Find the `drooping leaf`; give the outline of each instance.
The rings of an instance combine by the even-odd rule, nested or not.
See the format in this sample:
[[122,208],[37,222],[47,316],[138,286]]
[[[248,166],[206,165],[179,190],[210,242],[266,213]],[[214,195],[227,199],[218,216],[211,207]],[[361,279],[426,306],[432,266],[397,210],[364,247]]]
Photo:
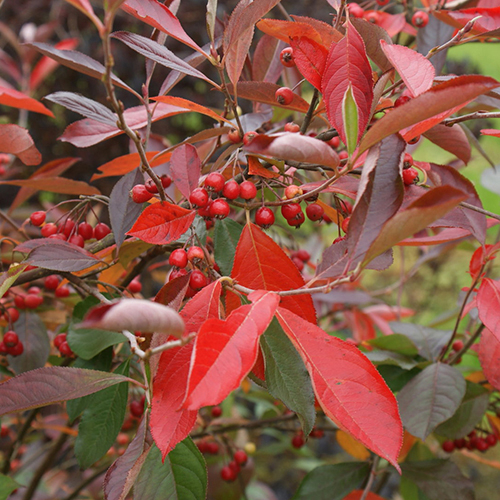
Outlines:
[[487,135],[495,137],[500,137],[500,130],[494,129],[483,129],[479,132],[484,135]]
[[265,378],[267,389],[274,397],[279,399],[292,411],[296,413],[301,423],[304,435],[308,436],[314,425],[316,414],[314,406],[314,394],[309,374],[299,354],[284,332],[276,318],[274,318],[260,339],[260,344],[264,358],[265,370]]
[[386,222],[397,213],[402,203],[404,192],[401,176],[403,159],[406,144],[399,135],[391,135],[370,149],[365,161],[361,176],[360,187],[350,221],[351,229],[348,233],[347,242],[351,259],[356,263],[366,253]]
[[177,205],[166,202],[160,202],[149,206],[144,210],[130,230],[126,234],[134,236],[148,243],[157,244],[167,244],[177,240],[187,231],[193,222],[197,211],[185,209]]
[[367,477],[369,473],[369,465],[365,462],[350,462],[331,465],[322,465],[315,468],[305,476],[300,485],[292,500],[304,500],[313,498],[316,500],[343,500],[346,494],[356,488],[360,487]]
[[434,460],[411,461],[407,461],[401,465],[403,476],[417,485],[425,494],[431,500],[475,500],[474,487],[472,481],[464,476],[456,464],[449,460],[432,459]]
[[28,131],[24,128],[14,124],[0,124],[0,152],[16,155],[25,165],[38,165],[41,161],[41,155],[34,143]]
[[411,434],[424,440],[440,424],[453,416],[460,404],[465,393],[466,385],[462,374],[456,369],[446,364],[438,362],[428,366],[411,380],[398,394],[398,401],[404,426]]
[[[122,426],[127,408],[128,383],[124,382],[105,389],[93,395],[91,402],[84,411],[82,415],[75,444],[75,455],[81,468],[86,469],[102,457],[113,444]],[[128,375],[130,362],[128,359],[118,367],[114,373],[120,375]]]
[[433,127],[423,134],[424,136],[433,143],[445,150],[451,153],[461,160],[466,164],[470,161],[471,153],[471,146],[467,136],[463,129],[459,124],[455,124],[451,127],[440,124]]
[[20,186],[41,191],[45,191],[64,194],[85,195],[89,196],[101,194],[99,190],[83,181],[78,181],[61,177],[42,177],[40,178],[32,177],[27,179],[0,181],[0,184]]
[[46,115],[52,117],[54,117],[53,113],[37,100],[21,92],[11,88],[0,86],[0,104],[3,105],[26,110]]
[[435,74],[435,70],[431,62],[422,55],[407,47],[401,45],[389,44],[383,40],[380,42],[383,50],[389,60],[402,78],[412,97],[415,97],[428,90],[433,85]]
[[105,124],[115,126],[118,119],[116,115],[107,107],[98,102],[79,94],[68,92],[59,91],[45,96],[45,99],[60,105],[83,116]]
[[[231,277],[242,285],[255,290],[265,290],[272,291],[296,289],[304,286],[304,280],[296,266],[278,245],[258,227],[252,224],[247,224],[243,229],[235,254]],[[316,323],[316,314],[310,294],[282,297],[281,306],[289,309],[295,312],[312,323]]]
[[234,260],[237,245],[244,227],[231,219],[227,218],[222,220],[216,221],[214,232],[214,257],[223,275],[230,275]]
[[0,416],[10,413],[18,412],[85,396],[102,390],[113,385],[123,382],[137,383],[128,377],[99,371],[68,367],[42,367],[19,375],[6,381],[0,385],[0,395],[2,399],[2,405],[0,409]]
[[195,338],[185,397],[182,408],[194,410],[204,406],[217,405],[228,396],[230,392],[238,388],[245,376],[250,372],[257,358],[259,343],[259,338],[272,320],[280,299],[277,294],[270,292],[265,293],[255,292],[249,295],[252,304],[242,306],[232,312],[226,320],[210,319],[203,324]]
[[277,316],[281,325],[301,356],[311,376],[316,397],[326,415],[331,419],[343,430],[351,435],[377,454],[386,459],[398,469],[397,459],[402,443],[403,432],[396,399],[372,363],[360,352],[358,348],[335,337],[330,336],[318,327],[309,323],[292,312],[279,307]]
[[270,135],[258,134],[249,145],[245,146],[246,151],[263,155],[271,156],[280,159],[311,163],[318,163],[335,169],[339,164],[339,159],[337,153],[327,144],[323,141],[309,136],[288,132],[284,132]]
[[326,69],[323,76],[321,88],[329,121],[334,126],[343,142],[347,145],[346,130],[346,124],[343,119],[343,103],[346,92],[350,87],[358,112],[358,133],[356,139],[356,144],[367,126],[370,115],[373,96],[373,84],[371,68],[367,57],[363,40],[349,20],[346,25],[346,35],[340,42],[331,46],[326,64]]
[[198,155],[196,148],[190,144],[184,144],[173,151],[170,163],[170,174],[175,185],[184,197],[188,199],[191,193],[198,185],[201,172],[201,161]]
[[484,329],[481,335],[478,354],[480,363],[483,370],[484,375],[490,384],[497,389],[500,387],[500,340],[497,335],[495,335],[488,329]]
[[[468,75],[454,78],[434,86],[427,91],[393,110],[374,124],[362,139],[358,149],[358,155],[377,143],[385,137],[444,112],[466,104],[471,100],[498,86],[498,82],[488,77]],[[429,123],[428,129],[421,129],[420,134],[431,128],[437,123]]]
[[291,37],[289,43],[293,50],[293,58],[297,68],[307,81],[312,85],[319,90],[321,89],[321,83],[328,55],[328,50],[321,44],[312,39],[301,37]]
[[143,465],[134,485],[134,498],[153,500],[162,500],[169,498],[180,500],[205,500],[207,489],[207,470],[203,456],[191,439],[187,438],[178,444],[163,462],[160,450],[153,445]]

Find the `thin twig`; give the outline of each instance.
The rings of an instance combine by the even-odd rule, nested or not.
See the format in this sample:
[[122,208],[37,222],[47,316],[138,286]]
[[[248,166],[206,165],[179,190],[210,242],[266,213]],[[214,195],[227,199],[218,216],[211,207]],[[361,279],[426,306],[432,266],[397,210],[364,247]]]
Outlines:
[[463,354],[467,352],[469,348],[473,345],[476,340],[480,335],[484,329],[486,325],[482,324],[481,324],[476,331],[467,341],[464,345],[462,349],[461,349],[452,356],[449,361],[448,364],[453,365]]
[[374,459],[372,465],[368,479],[367,483],[359,500],[366,500],[367,497],[370,491],[374,481],[376,474],[376,470],[378,466],[380,459],[381,458],[377,455]]
[[303,122],[301,126],[300,133],[304,135],[307,131],[312,119],[317,105],[319,100],[319,91],[315,88],[309,107]]
[[450,118],[443,120],[443,124],[450,127],[457,123],[459,123],[470,120],[479,119],[487,119],[500,118],[500,112],[491,112],[479,111],[471,113],[454,118]]
[[465,208],[472,210],[498,220],[500,220],[500,216],[496,214],[479,207],[473,205],[466,202],[461,202],[460,205]]

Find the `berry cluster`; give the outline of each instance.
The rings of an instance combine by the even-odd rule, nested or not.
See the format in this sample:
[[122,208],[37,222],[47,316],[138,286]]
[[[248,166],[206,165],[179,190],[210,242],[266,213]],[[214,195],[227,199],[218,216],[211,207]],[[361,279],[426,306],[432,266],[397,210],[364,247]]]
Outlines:
[[70,288],[66,285],[60,286],[60,280],[59,276],[55,275],[48,275],[44,280],[44,286],[46,290],[50,291],[54,291],[55,297],[60,298],[64,298],[70,296]]
[[209,284],[209,278],[198,268],[202,267],[205,262],[205,254],[203,249],[198,246],[190,246],[187,251],[183,248],[176,249],[170,254],[168,262],[173,268],[169,276],[169,281],[182,276],[186,276],[188,273],[187,267],[190,266],[191,270],[188,289],[186,296],[191,297],[195,295],[196,293]]
[[[374,24],[380,24],[382,17],[379,11],[375,10],[367,10],[355,3],[350,3],[348,6],[350,15],[356,18],[361,18]],[[429,15],[424,11],[420,10],[413,13],[411,20],[413,25],[418,28],[423,28],[429,23]],[[377,6],[385,6],[389,4],[390,0],[376,0]]]
[[220,474],[222,479],[227,482],[232,482],[236,480],[241,470],[241,467],[245,465],[248,461],[248,457],[245,451],[241,450],[237,450],[233,455],[233,459],[226,465],[221,469]]
[[496,445],[498,441],[496,434],[484,431],[482,436],[477,435],[476,431],[473,431],[468,434],[467,438],[460,438],[453,440],[447,440],[442,443],[442,450],[448,453],[452,453],[455,449],[459,450],[465,448],[469,450],[477,450],[483,452]]
[[10,355],[14,357],[21,355],[24,351],[24,344],[20,341],[16,332],[12,330],[8,330],[8,331],[4,333],[2,342],[0,342],[0,355]]
[[[138,184],[133,187],[130,192],[130,196],[133,202],[140,204],[144,203],[152,199],[155,194],[158,194],[158,187],[152,179],[150,179],[144,184]],[[171,185],[172,181],[171,177],[167,175],[162,175],[160,179],[162,186],[165,189]]]
[[54,339],[54,346],[58,349],[61,356],[70,358],[74,356],[74,354],[69,345],[67,341],[67,334],[65,333],[59,333]]

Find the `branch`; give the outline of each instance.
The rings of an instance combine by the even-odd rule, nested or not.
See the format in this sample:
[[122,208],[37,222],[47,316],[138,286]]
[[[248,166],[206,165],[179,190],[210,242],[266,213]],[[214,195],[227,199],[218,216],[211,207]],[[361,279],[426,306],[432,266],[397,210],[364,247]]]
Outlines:
[[367,497],[370,491],[374,481],[376,474],[376,469],[377,469],[380,458],[379,456],[375,456],[370,472],[370,474],[367,483],[359,500],[366,500]]
[[450,127],[457,123],[459,123],[470,120],[479,119],[500,118],[500,112],[490,112],[479,111],[471,113],[455,118],[450,118],[443,120],[443,124]]

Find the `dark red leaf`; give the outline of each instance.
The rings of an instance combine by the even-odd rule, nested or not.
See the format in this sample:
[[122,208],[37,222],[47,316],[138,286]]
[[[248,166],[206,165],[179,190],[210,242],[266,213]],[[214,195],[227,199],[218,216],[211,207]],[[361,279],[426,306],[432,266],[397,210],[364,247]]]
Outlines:
[[466,134],[459,124],[455,124],[450,127],[442,124],[438,124],[425,132],[424,136],[429,140],[438,146],[454,155],[466,164],[469,162],[471,155],[471,147]]
[[343,430],[388,461],[399,470],[397,458],[402,445],[403,430],[395,397],[371,362],[354,346],[326,333],[320,328],[306,321],[290,311],[279,307],[277,315],[279,322],[301,356],[310,374],[317,399],[326,415],[330,418]]
[[479,17],[475,22],[471,33],[477,34],[495,30],[500,27],[500,7],[495,7],[493,8],[475,8],[456,10],[457,11],[445,10],[433,11],[433,15],[441,21],[459,29],[465,26],[465,24],[475,18]]
[[37,100],[30,97],[25,94],[14,89],[11,89],[0,85],[0,104],[3,105],[26,110],[46,115],[52,117],[54,117],[53,113]]
[[479,344],[479,349],[478,354],[480,363],[485,377],[488,381],[495,389],[500,390],[500,342],[499,335],[495,335],[486,327],[481,334],[481,338]]
[[174,183],[178,189],[185,198],[188,198],[191,193],[198,185],[201,172],[201,161],[195,147],[189,144],[186,144],[179,147],[173,151],[170,162],[170,174]]
[[29,133],[26,129],[14,124],[0,124],[0,152],[5,153],[12,154],[18,157],[21,161],[27,165],[38,165],[41,161],[41,155],[34,143]]
[[[264,34],[259,41],[255,50],[252,61],[252,80],[259,82],[263,82],[276,83],[283,70],[283,66],[279,59],[280,52],[285,48],[285,44],[279,40],[269,35]],[[238,87],[238,94],[240,90]]]
[[19,186],[37,190],[38,191],[46,191],[55,193],[79,195],[96,195],[101,194],[99,190],[83,181],[78,181],[61,177],[32,177],[27,179],[4,181],[0,181],[0,184]]
[[186,273],[186,275],[177,277],[165,283],[155,296],[155,302],[165,305],[167,305],[178,311],[181,306],[189,285],[190,275]]
[[296,66],[306,80],[319,90],[321,89],[321,83],[328,55],[328,50],[322,45],[313,40],[306,37],[292,37],[289,43],[293,50],[293,55]]

